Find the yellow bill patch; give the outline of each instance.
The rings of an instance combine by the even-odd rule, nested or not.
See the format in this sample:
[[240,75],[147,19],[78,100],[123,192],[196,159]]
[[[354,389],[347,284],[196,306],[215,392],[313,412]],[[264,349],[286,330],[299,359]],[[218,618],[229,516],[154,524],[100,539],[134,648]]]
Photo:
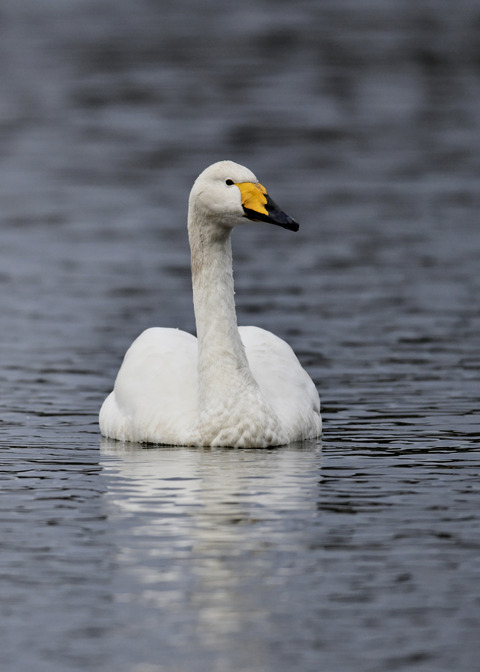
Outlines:
[[244,182],[242,183],[235,183],[240,190],[242,199],[242,205],[243,207],[268,216],[268,212],[265,206],[267,202],[266,195],[267,191],[264,186],[259,183]]

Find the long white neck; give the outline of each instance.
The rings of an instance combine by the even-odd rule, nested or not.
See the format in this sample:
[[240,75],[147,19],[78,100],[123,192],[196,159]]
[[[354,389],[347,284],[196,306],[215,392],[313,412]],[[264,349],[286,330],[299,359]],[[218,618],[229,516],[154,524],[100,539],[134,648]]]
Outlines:
[[198,341],[200,410],[204,410],[201,404],[211,404],[231,393],[237,386],[244,391],[246,387],[258,389],[249,368],[244,348],[238,331],[235,308],[230,229],[213,224],[194,210],[189,212],[189,238],[191,250],[192,276],[194,306]]
[[234,298],[230,228],[210,219],[197,210],[191,202],[189,210],[188,224],[191,253],[193,292],[198,344],[198,414],[197,441],[202,445],[262,446],[286,443],[287,438],[275,413],[263,396],[250,370],[237,325]]

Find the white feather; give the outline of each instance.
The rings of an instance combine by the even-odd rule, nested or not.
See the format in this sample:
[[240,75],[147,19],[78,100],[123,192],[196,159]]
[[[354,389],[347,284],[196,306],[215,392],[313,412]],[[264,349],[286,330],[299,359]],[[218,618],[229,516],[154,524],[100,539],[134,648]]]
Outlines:
[[190,334],[175,329],[151,328],[142,333],[127,351],[112,392],[105,401],[100,412],[100,429],[105,436],[125,441],[183,445],[224,445],[240,447],[264,447],[317,437],[321,432],[320,401],[315,387],[288,344],[268,331],[254,327],[237,327],[234,300],[230,236],[233,226],[246,222],[238,183],[257,183],[256,177],[247,169],[232,162],[224,161],[209,167],[197,178],[190,195],[188,225],[191,250],[194,303],[198,340]]

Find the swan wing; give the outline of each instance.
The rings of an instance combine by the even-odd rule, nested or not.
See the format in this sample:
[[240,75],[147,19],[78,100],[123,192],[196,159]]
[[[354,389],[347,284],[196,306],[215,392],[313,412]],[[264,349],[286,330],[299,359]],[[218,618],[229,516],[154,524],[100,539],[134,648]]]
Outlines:
[[291,347],[283,340],[272,333],[261,328],[249,326],[239,328],[251,371],[264,397],[274,410],[286,432],[290,442],[317,437],[321,432],[320,399],[314,383],[308,374],[302,367]]
[[173,444],[187,444],[197,416],[197,339],[184,331],[166,328],[150,328],[143,332],[128,349],[116,379],[114,389],[102,406],[99,419],[101,431],[106,437],[127,441]]

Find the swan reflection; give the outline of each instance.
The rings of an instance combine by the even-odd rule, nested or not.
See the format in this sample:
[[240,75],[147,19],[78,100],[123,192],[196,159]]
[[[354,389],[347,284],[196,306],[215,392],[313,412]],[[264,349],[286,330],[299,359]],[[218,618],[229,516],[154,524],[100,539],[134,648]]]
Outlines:
[[227,633],[246,632],[262,620],[262,627],[269,627],[263,618],[269,602],[269,592],[277,590],[279,577],[292,571],[292,555],[301,554],[308,542],[303,537],[306,519],[316,516],[321,449],[318,440],[275,449],[259,450],[165,447],[146,448],[138,444],[116,442],[103,438],[101,444],[101,459],[106,486],[109,516],[117,538],[118,550],[117,564],[124,602],[139,602],[154,608],[174,610],[178,618],[187,619],[206,646],[216,646]]

